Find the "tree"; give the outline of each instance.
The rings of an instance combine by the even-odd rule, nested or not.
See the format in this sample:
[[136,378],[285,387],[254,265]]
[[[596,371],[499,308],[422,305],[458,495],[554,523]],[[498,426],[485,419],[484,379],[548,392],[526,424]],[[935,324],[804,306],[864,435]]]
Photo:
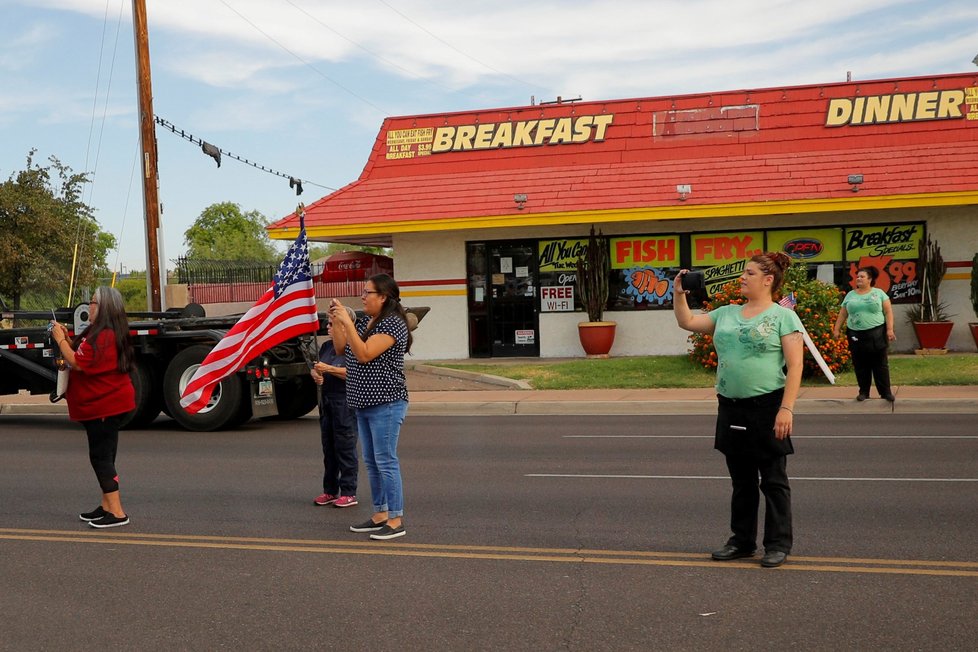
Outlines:
[[[92,209],[80,199],[87,176],[74,172],[52,155],[47,167],[34,162],[35,150],[31,150],[27,157],[25,169],[15,173],[0,185],[0,268],[0,295],[11,302],[13,309],[20,309],[25,295],[32,294],[50,295],[56,303],[68,304],[67,288],[89,288],[97,278],[107,274],[106,254],[117,245],[113,235],[100,231]],[[70,283],[73,260],[75,265],[75,283]]]
[[230,202],[223,202],[210,205],[204,209],[194,223],[184,234],[184,242],[187,247],[187,258],[215,260],[269,262],[277,263],[282,255],[276,248],[267,235],[268,219],[258,211],[243,212],[238,204]]

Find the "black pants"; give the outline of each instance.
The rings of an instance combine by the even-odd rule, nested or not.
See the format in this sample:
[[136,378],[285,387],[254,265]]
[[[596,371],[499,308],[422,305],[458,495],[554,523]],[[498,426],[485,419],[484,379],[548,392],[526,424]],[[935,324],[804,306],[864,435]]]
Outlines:
[[791,494],[786,468],[786,456],[759,458],[749,455],[726,455],[726,461],[733,487],[731,503],[731,529],[733,533],[727,543],[740,549],[753,551],[756,547],[759,501],[759,490],[765,496],[765,514],[763,543],[765,551],[779,551],[790,553],[793,544],[791,506]]
[[87,434],[90,461],[101,489],[103,493],[112,493],[119,490],[118,476],[115,465],[118,446],[120,415],[92,420],[82,422]]
[[881,397],[885,397],[891,393],[890,378],[887,351],[884,347],[881,351],[862,352],[857,349],[850,350],[856,378],[860,393],[868,396],[873,379],[875,379],[875,385]]
[[321,414],[320,418],[322,447],[324,460],[324,469],[323,488],[325,493],[344,496],[355,496],[357,491],[358,469],[357,443],[358,435],[354,411],[348,407],[345,394],[331,394],[323,393],[321,400]]

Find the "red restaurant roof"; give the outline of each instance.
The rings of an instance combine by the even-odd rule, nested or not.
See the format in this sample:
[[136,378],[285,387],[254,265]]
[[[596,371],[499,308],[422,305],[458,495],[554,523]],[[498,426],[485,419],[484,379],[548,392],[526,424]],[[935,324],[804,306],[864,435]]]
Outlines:
[[[559,104],[385,119],[360,179],[306,207],[306,225],[310,238],[382,242],[396,232],[473,228],[856,210],[921,206],[978,204],[978,75],[944,76],[736,91],[669,97]],[[269,227],[275,237],[294,237],[299,222],[293,214]],[[849,175],[862,175],[855,193]],[[684,199],[676,187],[691,186]],[[522,207],[514,198],[516,194],[527,195]]]

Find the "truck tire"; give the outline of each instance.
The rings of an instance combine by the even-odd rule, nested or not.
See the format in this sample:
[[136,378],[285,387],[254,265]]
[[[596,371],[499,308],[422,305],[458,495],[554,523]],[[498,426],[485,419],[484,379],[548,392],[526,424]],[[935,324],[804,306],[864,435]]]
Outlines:
[[163,400],[160,384],[160,378],[158,370],[150,359],[136,356],[130,376],[135,392],[136,408],[122,418],[120,428],[127,429],[136,429],[145,427],[152,423],[161,412]]
[[245,399],[245,389],[243,379],[236,373],[224,379],[216,386],[208,404],[196,414],[190,414],[180,406],[180,398],[183,390],[212,347],[205,345],[194,345],[183,350],[176,354],[167,367],[163,380],[163,396],[169,415],[186,429],[193,431],[214,431],[233,427],[240,424],[242,415],[242,403]]
[[291,420],[299,418],[307,414],[318,406],[318,395],[319,389],[310,376],[293,377],[285,382],[276,384],[275,398],[278,415],[268,418],[272,420]]

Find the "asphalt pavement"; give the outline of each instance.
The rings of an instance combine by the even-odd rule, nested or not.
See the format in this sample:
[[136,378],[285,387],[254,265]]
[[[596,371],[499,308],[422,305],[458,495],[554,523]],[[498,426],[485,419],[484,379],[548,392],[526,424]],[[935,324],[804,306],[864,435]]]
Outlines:
[[83,429],[58,415],[0,417],[0,614],[5,615],[0,650],[371,650],[383,646],[436,652],[522,650],[563,652],[793,650],[907,650],[971,652],[978,637],[978,548],[976,438],[972,415],[820,415],[802,418],[790,470],[795,538],[790,561],[778,569],[761,569],[758,557],[715,563],[708,554],[728,537],[729,480],[722,456],[712,449],[713,416],[408,416],[398,445],[405,478],[406,537],[382,543],[348,530],[372,513],[366,473],[361,469],[358,506],[342,509],[314,506],[323,472],[318,421],[311,415],[286,423],[246,424],[236,431],[201,433],[172,430],[165,421],[122,435],[118,463],[130,525],[110,531],[93,530],[76,516],[98,502],[98,488],[87,462]]

